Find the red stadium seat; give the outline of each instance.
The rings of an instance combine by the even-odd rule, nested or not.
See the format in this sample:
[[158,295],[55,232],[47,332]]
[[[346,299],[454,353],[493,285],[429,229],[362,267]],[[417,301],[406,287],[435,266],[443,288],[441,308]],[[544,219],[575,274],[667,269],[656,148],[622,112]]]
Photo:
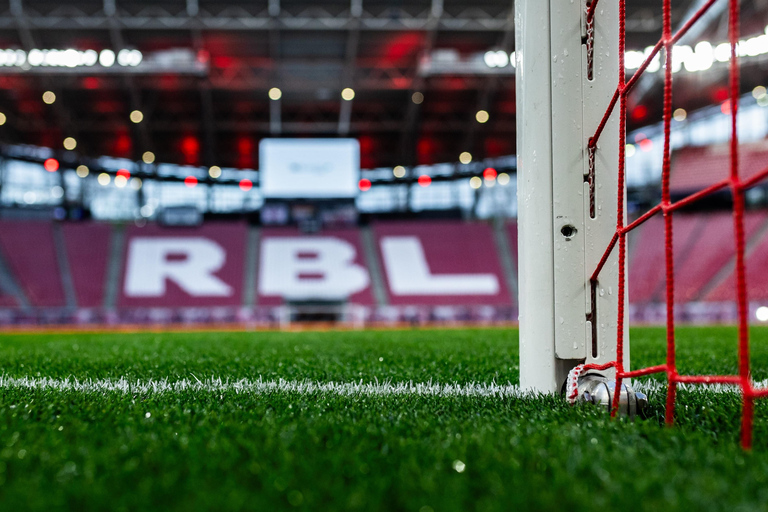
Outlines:
[[110,234],[111,230],[109,225],[94,223],[69,223],[63,225],[63,229],[66,252],[76,296],[78,307],[97,308],[103,305],[109,255]]
[[50,222],[24,221],[0,221],[0,249],[3,253],[5,259],[32,306],[49,307],[60,307],[65,306],[65,297],[53,240],[52,226]]

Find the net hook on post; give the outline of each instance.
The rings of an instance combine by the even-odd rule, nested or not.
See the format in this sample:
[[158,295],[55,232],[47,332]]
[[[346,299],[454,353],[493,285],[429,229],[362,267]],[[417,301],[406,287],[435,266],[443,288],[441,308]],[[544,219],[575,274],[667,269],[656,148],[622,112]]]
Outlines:
[[584,365],[578,365],[570,371],[563,387],[563,393],[567,401],[572,405],[581,404],[589,404],[601,407],[612,413],[634,418],[643,415],[648,405],[648,397],[643,393],[637,392],[627,384],[621,384],[617,410],[613,411],[614,398],[616,391],[617,383],[607,378],[602,374],[588,368]]

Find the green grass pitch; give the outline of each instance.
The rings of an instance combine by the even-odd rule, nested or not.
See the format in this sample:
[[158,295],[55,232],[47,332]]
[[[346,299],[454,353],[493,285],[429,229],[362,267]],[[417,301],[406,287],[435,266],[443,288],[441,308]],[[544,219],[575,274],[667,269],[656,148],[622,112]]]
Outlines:
[[[381,390],[398,383],[518,384],[517,330],[506,329],[339,332],[257,333],[3,335],[0,345],[0,511],[107,510],[121,511],[336,510],[438,512],[453,511],[576,510],[752,511],[768,509],[768,404],[758,404],[753,452],[743,452],[738,444],[740,403],[738,394],[697,388],[680,392],[676,427],[662,427],[664,388],[650,391],[650,418],[636,421],[612,420],[594,407],[570,407],[557,397],[486,396],[482,394],[334,392],[300,383],[378,383]],[[680,371],[688,374],[736,372],[736,337],[734,328],[682,328],[678,330]],[[631,332],[633,368],[664,362],[664,330],[644,327]],[[768,329],[753,329],[754,380],[768,379]],[[283,379],[294,388],[238,389],[234,382],[266,383]],[[131,383],[128,390],[98,387],[114,382]],[[180,381],[202,383],[199,387],[173,388]],[[75,379],[92,387],[65,387]],[[147,388],[158,381],[172,387]],[[27,377],[35,386],[17,384]]]

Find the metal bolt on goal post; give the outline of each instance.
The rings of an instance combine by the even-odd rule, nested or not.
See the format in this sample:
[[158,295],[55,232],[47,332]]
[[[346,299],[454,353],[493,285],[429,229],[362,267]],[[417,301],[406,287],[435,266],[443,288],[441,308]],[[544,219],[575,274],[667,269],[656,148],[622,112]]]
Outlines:
[[[751,378],[744,217],[744,191],[768,178],[768,167],[744,179],[740,176],[737,123],[740,89],[738,53],[740,0],[721,1],[727,15],[730,51],[729,68],[730,165],[728,177],[673,203],[670,196],[672,91],[672,48],[718,1],[698,0],[691,15],[673,32],[671,24],[672,0],[662,0],[663,35],[628,81],[624,65],[626,0],[602,1],[563,2],[556,0],[518,0],[515,11],[517,72],[520,336],[520,376],[523,389],[547,393],[556,392],[561,381],[568,401],[589,401],[610,406],[612,415],[642,406],[645,397],[630,391],[629,378],[664,373],[668,383],[665,417],[668,426],[674,423],[677,384],[694,385],[724,384],[736,386],[742,393],[741,438],[743,448],[751,448],[755,399],[768,397],[768,389],[755,387]],[[738,313],[738,375],[680,375],[676,365],[673,213],[681,208],[723,189],[730,189],[733,199],[735,297]],[[664,217],[664,234],[667,346],[666,363],[630,371],[626,274],[626,235],[656,214]],[[660,203],[628,224],[626,212],[625,159],[627,99],[634,86],[663,48],[664,136]]]

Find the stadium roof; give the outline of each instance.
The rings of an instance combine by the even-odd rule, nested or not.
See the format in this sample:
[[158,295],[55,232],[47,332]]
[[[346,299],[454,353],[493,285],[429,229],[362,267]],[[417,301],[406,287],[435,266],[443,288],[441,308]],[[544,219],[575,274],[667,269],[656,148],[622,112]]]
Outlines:
[[[515,152],[515,114],[514,69],[490,69],[482,66],[482,57],[488,50],[514,51],[513,2],[508,0],[325,0],[321,2],[286,0],[92,0],[60,1],[0,0],[0,49],[57,50],[140,50],[142,64],[130,63],[131,54],[113,66],[4,66],[0,72],[0,109],[9,120],[0,130],[1,140],[60,148],[65,137],[74,137],[82,154],[139,158],[147,150],[164,162],[258,168],[258,140],[271,136],[354,136],[361,141],[363,168],[454,161],[462,150],[486,158]],[[657,41],[661,28],[661,11],[658,0],[628,1],[628,49],[641,50]],[[683,75],[675,92],[681,106],[693,108],[718,101],[727,68],[722,66],[709,72]],[[638,86],[647,106],[631,118],[634,127],[656,119],[661,107],[658,95],[645,93],[659,86],[652,77]],[[768,4],[757,1],[744,3],[743,35],[763,32]],[[713,16],[692,39],[725,40],[727,24]],[[674,1],[673,24],[679,24],[701,0]],[[764,80],[764,59],[757,59],[754,73],[744,73],[745,91]],[[488,123],[477,123],[475,114],[482,109],[491,113]],[[47,106],[40,98],[48,90],[56,94],[56,102]],[[345,102],[340,93],[345,87],[354,90],[354,99]],[[132,124],[129,114],[136,110],[143,114],[143,122]],[[271,102],[267,91],[280,88],[280,100]]]

